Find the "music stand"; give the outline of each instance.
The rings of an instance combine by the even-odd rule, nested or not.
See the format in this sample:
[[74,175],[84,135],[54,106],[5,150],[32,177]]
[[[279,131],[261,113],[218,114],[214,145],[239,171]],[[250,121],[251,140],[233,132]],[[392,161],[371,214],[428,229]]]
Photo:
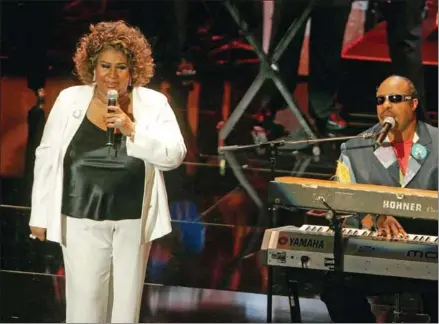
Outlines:
[[261,47],[256,41],[249,31],[247,23],[240,17],[238,9],[231,2],[231,0],[226,0],[225,5],[232,17],[243,32],[246,39],[253,48],[255,54],[259,57],[261,65],[259,73],[230,116],[219,133],[220,139],[225,140],[245,111],[263,84],[266,79],[272,79],[278,89],[287,103],[289,109],[297,119],[310,139],[315,139],[316,136],[305,119],[295,103],[293,98],[281,79],[277,63],[283,53],[297,32],[307,21],[314,6],[315,0],[310,0],[307,6],[300,16],[293,21],[285,34],[279,42],[270,57],[266,55]]

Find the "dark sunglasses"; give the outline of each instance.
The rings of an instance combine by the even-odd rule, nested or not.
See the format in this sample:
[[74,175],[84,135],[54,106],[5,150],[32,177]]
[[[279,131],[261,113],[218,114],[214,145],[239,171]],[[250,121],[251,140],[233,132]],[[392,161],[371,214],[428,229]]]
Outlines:
[[409,95],[393,94],[389,94],[391,95],[377,96],[376,99],[376,104],[379,105],[383,105],[386,99],[390,101],[392,103],[399,103],[403,101],[407,101],[413,99],[413,96]]

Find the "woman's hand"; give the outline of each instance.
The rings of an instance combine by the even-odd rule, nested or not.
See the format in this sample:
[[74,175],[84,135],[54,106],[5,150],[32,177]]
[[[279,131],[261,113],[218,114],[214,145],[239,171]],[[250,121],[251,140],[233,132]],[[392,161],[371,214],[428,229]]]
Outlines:
[[34,239],[37,239],[41,241],[45,241],[46,237],[46,228],[36,227],[30,226],[31,233],[30,237]]
[[135,124],[125,112],[118,106],[109,106],[108,109],[113,112],[107,112],[104,116],[104,120],[106,123],[107,127],[112,128],[118,128],[123,135],[127,136],[131,136],[135,129]]

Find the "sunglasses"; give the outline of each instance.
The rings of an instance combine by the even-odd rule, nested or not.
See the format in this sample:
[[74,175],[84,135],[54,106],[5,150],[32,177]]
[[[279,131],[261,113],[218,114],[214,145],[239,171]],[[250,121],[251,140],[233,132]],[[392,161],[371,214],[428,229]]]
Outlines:
[[409,95],[394,94],[390,94],[390,95],[377,96],[376,99],[376,104],[379,105],[383,105],[387,98],[388,101],[392,103],[399,103],[401,102],[410,100],[414,98],[413,96]]

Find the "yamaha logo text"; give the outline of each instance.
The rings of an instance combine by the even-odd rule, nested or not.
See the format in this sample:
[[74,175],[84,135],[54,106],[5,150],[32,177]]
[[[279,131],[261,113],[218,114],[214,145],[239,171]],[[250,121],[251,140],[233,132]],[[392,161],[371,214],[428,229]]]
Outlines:
[[324,241],[322,240],[311,239],[303,238],[297,238],[291,237],[289,243],[291,247],[303,247],[312,248],[323,249],[324,247]]

